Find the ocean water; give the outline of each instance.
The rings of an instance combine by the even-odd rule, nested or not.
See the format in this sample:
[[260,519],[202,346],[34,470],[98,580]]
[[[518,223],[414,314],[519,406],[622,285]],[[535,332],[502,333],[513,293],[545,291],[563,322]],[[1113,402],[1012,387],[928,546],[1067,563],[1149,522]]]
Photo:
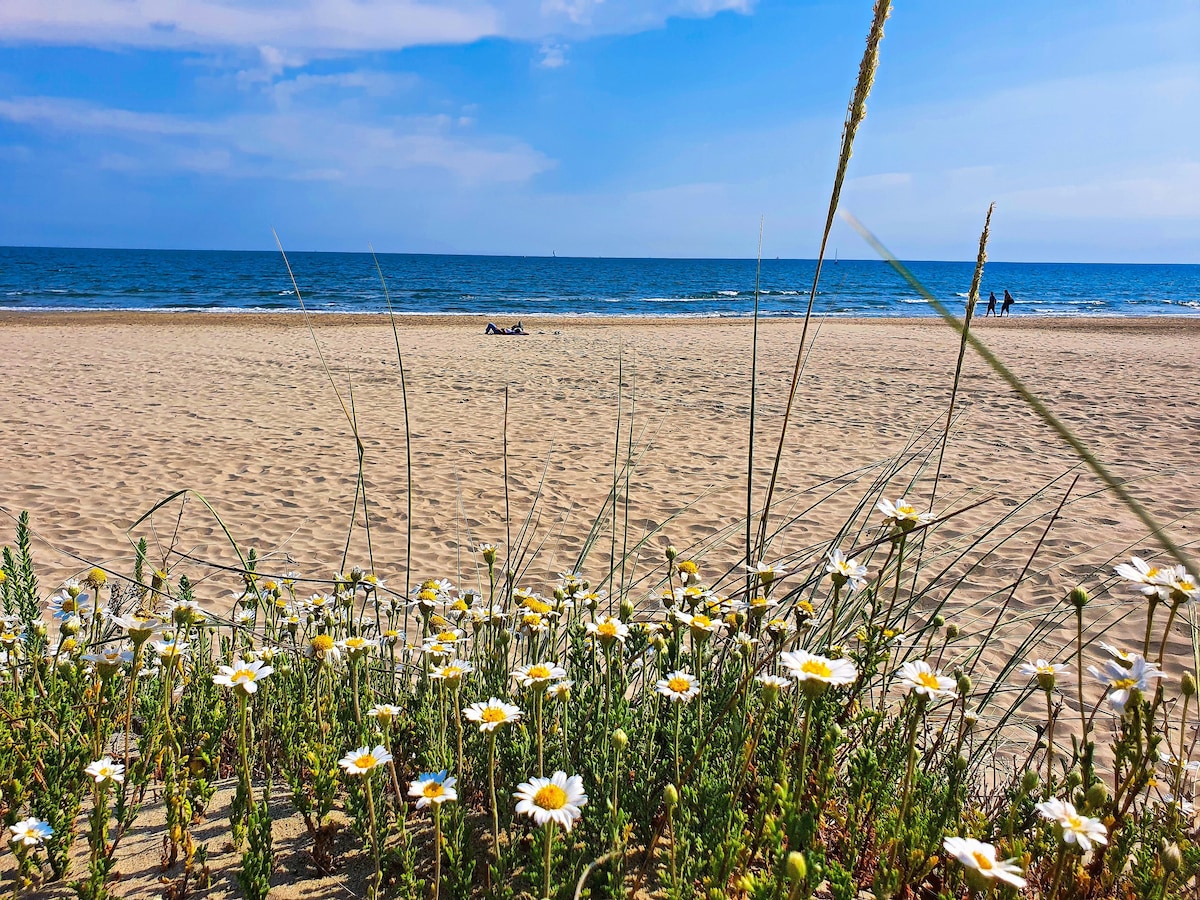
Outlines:
[[[396,312],[482,315],[501,321],[533,315],[676,316],[747,316],[753,313],[756,263],[753,259],[629,259],[383,254],[379,259]],[[272,252],[119,250],[0,247],[0,309],[35,310],[298,311],[300,306],[280,255]],[[993,263],[987,265],[981,293],[1011,291],[1016,299],[1013,315],[1086,316],[1200,315],[1200,265]],[[872,260],[826,261],[814,313],[833,316],[934,316],[929,305],[883,262]],[[386,310],[385,296],[370,255],[359,253],[294,253],[289,256],[307,308],[319,312],[366,312]],[[760,313],[769,316],[804,316],[815,261],[764,258],[761,271]],[[934,295],[958,312],[964,306],[974,262],[912,262],[909,267]]]

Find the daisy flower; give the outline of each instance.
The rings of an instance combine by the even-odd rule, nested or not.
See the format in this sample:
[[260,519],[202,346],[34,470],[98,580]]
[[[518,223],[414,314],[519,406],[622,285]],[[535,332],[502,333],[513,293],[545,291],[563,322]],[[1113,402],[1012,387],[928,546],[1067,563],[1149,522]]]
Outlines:
[[42,844],[53,835],[53,829],[45,822],[35,817],[29,817],[9,827],[11,834],[9,840],[10,844],[27,848]]
[[436,773],[424,773],[409,784],[409,796],[417,799],[416,808],[425,808],[431,806],[439,806],[444,803],[457,800],[457,793],[455,789],[456,779],[448,776],[447,769]]
[[830,686],[841,686],[852,684],[858,676],[857,669],[853,662],[843,659],[836,660],[800,650],[783,653],[780,658],[782,663],[804,691],[811,695],[820,694]]
[[493,697],[486,702],[477,702],[469,705],[462,713],[467,720],[479,725],[481,732],[491,732],[503,725],[518,721],[523,717],[523,711],[518,707]]
[[1147,662],[1141,655],[1134,654],[1128,667],[1116,660],[1107,661],[1102,669],[1095,667],[1089,667],[1088,671],[1096,679],[1106,686],[1107,700],[1112,709],[1120,715],[1124,714],[1126,705],[1133,694],[1149,691],[1153,688],[1155,680],[1165,678],[1165,674],[1156,664]]
[[1042,817],[1059,827],[1064,844],[1078,844],[1081,851],[1088,852],[1094,844],[1108,844],[1108,835],[1106,826],[1098,819],[1079,815],[1071,803],[1058,799],[1052,799],[1036,804],[1035,808]]
[[373,750],[368,747],[364,746],[350,752],[339,761],[339,765],[343,768],[348,775],[361,775],[368,774],[378,767],[392,761],[393,757],[383,746],[377,745]]
[[244,661],[239,657],[235,657],[230,666],[220,666],[212,678],[214,685],[232,687],[246,694],[254,694],[257,689],[257,682],[271,675],[274,671],[273,667],[265,664],[261,661],[248,662]]
[[885,524],[892,526],[903,532],[908,532],[919,525],[929,524],[935,520],[935,516],[928,512],[920,512],[908,502],[906,498],[901,497],[894,503],[882,498],[877,504],[876,510],[884,516]]
[[565,669],[552,663],[536,663],[521,667],[513,672],[513,676],[523,688],[545,689],[550,682],[565,678],[567,674]]
[[377,704],[367,712],[367,716],[386,726],[395,718],[400,715],[402,711],[399,706],[388,704]]
[[829,575],[836,587],[848,586],[850,592],[861,589],[867,580],[867,567],[855,559],[850,559],[839,549],[834,549],[828,556],[825,567],[825,573]]
[[694,584],[699,581],[697,564],[691,560],[684,560],[677,563],[677,569],[682,585]]
[[958,860],[968,871],[968,875],[989,884],[994,881],[1000,881],[1019,889],[1026,887],[1026,882],[1020,867],[1015,859],[1001,860],[996,859],[996,848],[992,845],[970,838],[948,837],[943,840],[943,846],[946,852]]
[[1019,668],[1019,672],[1028,677],[1036,677],[1039,688],[1045,691],[1053,690],[1057,676],[1070,674],[1070,666],[1063,664],[1056,664],[1050,663],[1044,659],[1039,658],[1032,662],[1025,662]]
[[181,642],[173,638],[166,640],[156,640],[151,645],[152,649],[156,652],[163,661],[172,661],[182,659],[190,654],[190,646],[188,642]]
[[1171,602],[1175,604],[1200,600],[1200,584],[1182,565],[1165,570],[1164,580]]
[[750,574],[757,575],[761,584],[765,586],[769,586],[775,581],[787,575],[787,571],[777,565],[769,564],[761,560],[754,565],[745,565],[744,567]]
[[610,616],[599,616],[596,622],[585,622],[585,631],[589,638],[596,640],[605,646],[610,646],[614,642],[624,644],[630,632],[629,627],[618,619]]
[[307,658],[322,664],[335,665],[340,661],[341,652],[334,640],[329,634],[317,634],[305,645],[304,654]]
[[463,676],[473,671],[473,666],[469,663],[460,661],[448,663],[430,670],[430,679],[444,681],[449,687],[457,687],[461,682]]
[[515,811],[531,818],[540,827],[551,821],[561,826],[564,831],[570,831],[575,823],[581,816],[581,807],[587,804],[588,798],[583,789],[582,777],[576,775],[568,777],[565,772],[557,771],[549,778],[532,778],[529,782],[521,783],[513,796],[518,801]]
[[111,782],[120,783],[124,782],[124,765],[115,763],[111,757],[106,756],[101,759],[93,762],[86,767],[84,771],[86,775],[94,780],[96,784],[101,785]]
[[369,639],[359,636],[350,636],[338,642],[338,648],[348,656],[352,661],[361,658],[377,646],[377,642],[373,639]]
[[897,673],[901,681],[901,687],[929,699],[950,698],[957,697],[956,681],[952,678],[942,675],[940,671],[935,670],[925,661],[908,662],[901,666]]
[[574,681],[569,679],[564,679],[554,683],[546,690],[547,697],[564,702],[570,698],[571,690],[574,685]]
[[1118,564],[1115,568],[1116,574],[1133,584],[1137,585],[1140,592],[1147,596],[1157,596],[1165,599],[1168,592],[1166,588],[1166,581],[1169,576],[1170,568],[1164,569],[1148,563],[1140,557],[1134,555],[1129,563]]
[[688,703],[700,693],[700,687],[695,677],[689,673],[678,669],[657,682],[656,687],[657,692],[675,703]]

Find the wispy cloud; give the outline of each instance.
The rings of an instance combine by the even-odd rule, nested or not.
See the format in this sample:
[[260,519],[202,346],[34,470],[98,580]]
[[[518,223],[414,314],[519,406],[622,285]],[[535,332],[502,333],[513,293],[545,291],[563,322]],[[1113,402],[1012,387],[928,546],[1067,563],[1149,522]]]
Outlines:
[[469,119],[446,116],[421,116],[354,118],[342,109],[311,108],[239,114],[216,120],[117,109],[58,98],[35,97],[0,100],[0,119],[64,135],[91,138],[104,135],[110,142],[103,163],[107,168],[130,172],[192,171],[236,177],[258,177],[365,182],[418,171],[440,171],[461,184],[524,182],[553,166],[554,162],[522,141],[504,136],[476,134]]
[[559,42],[551,40],[544,40],[539,49],[540,56],[538,65],[544,68],[555,69],[566,65],[566,55],[567,47]]
[[577,35],[634,31],[658,27],[671,17],[708,17],[723,11],[750,12],[756,0],[492,0],[445,0],[441,2],[414,0],[5,0],[0,6],[0,40],[66,45],[174,48],[266,47],[284,51],[354,51],[404,48],[417,45],[470,43],[486,37],[508,37],[533,40],[565,32]]

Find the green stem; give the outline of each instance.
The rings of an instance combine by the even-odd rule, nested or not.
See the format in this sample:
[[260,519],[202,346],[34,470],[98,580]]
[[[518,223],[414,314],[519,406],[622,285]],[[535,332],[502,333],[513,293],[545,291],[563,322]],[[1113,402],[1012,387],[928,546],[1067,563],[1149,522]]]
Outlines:
[[381,860],[378,842],[376,814],[371,781],[371,773],[367,772],[364,781],[369,817],[370,832],[372,855],[374,866],[374,875],[370,890],[368,892],[368,900],[372,900],[378,896],[382,882]]
[[546,826],[546,841],[544,867],[544,883],[543,898],[550,898],[551,875],[553,842],[555,834],[555,821],[549,820]]
[[440,804],[434,803],[433,814],[435,830],[435,869],[433,891],[433,900],[438,900],[440,891],[442,844],[442,840],[440,816]]
[[499,862],[499,836],[498,813],[495,776],[496,760],[496,738],[495,731],[489,731],[489,788],[492,823],[493,851],[495,860]]

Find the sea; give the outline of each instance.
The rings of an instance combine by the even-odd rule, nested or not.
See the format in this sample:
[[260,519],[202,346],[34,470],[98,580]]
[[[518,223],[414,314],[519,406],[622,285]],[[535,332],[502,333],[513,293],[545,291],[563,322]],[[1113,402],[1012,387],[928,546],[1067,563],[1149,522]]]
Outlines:
[[[342,314],[386,311],[388,299],[397,313],[487,316],[503,324],[525,316],[676,316],[745,317],[754,314],[757,262],[753,259],[685,259],[399,254],[378,255],[388,296],[370,253],[299,252],[288,254],[300,293],[299,297],[279,252],[0,247],[0,309],[24,310],[249,311],[301,311]],[[981,297],[1009,290],[1015,298],[1013,316],[1137,316],[1200,315],[1200,265],[1033,263],[990,262],[985,269]],[[930,305],[882,260],[831,259],[825,262],[813,313],[824,317],[884,317],[936,315]],[[757,276],[759,313],[764,316],[803,317],[815,268],[815,260],[764,258]],[[906,264],[929,292],[956,312],[963,310],[974,269],[974,261],[917,261]]]

